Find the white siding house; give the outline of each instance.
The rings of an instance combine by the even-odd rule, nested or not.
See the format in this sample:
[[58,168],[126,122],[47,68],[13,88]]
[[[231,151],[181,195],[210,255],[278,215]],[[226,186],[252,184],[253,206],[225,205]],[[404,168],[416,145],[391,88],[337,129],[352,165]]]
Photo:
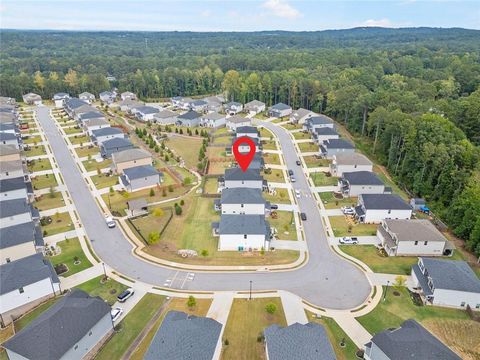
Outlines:
[[397,195],[391,194],[360,194],[358,197],[358,203],[355,209],[355,216],[360,222],[367,223],[379,223],[385,219],[410,219],[412,214],[412,209],[406,202]]
[[211,112],[211,113],[206,114],[201,117],[201,121],[200,125],[204,127],[215,128],[217,128],[225,126],[226,122],[226,116],[215,112]]
[[220,236],[218,247],[218,251],[257,251],[262,249],[267,250],[269,249],[270,232],[270,227],[264,215],[221,215],[220,223],[214,232]]
[[263,178],[260,174],[259,170],[254,170],[248,169],[244,172],[239,168],[231,168],[225,170],[225,174],[223,179],[219,177],[219,184],[220,188],[249,188],[258,189],[262,190],[264,182]]
[[230,130],[235,132],[238,127],[249,126],[251,125],[251,119],[238,116],[233,116],[226,119],[226,127]]
[[385,186],[383,182],[375,173],[367,171],[359,171],[357,172],[344,172],[339,182],[340,191],[346,196],[357,196],[361,194],[383,194],[385,191]]
[[94,143],[100,146],[103,142],[116,138],[123,139],[125,138],[125,135],[121,129],[112,127],[107,127],[96,130],[92,130],[92,136],[91,136]]
[[232,215],[236,214],[259,215],[265,215],[266,207],[266,202],[262,196],[262,192],[260,189],[242,188],[233,188],[231,189],[224,189],[222,192],[221,197],[215,205],[216,210],[220,210],[222,214],[228,214]]
[[266,107],[266,104],[262,102],[257,100],[253,100],[245,104],[244,108],[245,112],[255,115],[265,111]]
[[279,118],[288,116],[292,113],[292,109],[290,106],[283,103],[277,103],[269,108],[268,110],[268,114],[269,116]]
[[123,170],[123,174],[120,178],[121,182],[126,190],[130,192],[136,191],[153,187],[161,183],[162,181],[162,173],[156,170],[153,166],[149,165],[143,165],[129,168]]
[[344,172],[349,172],[366,171],[373,172],[373,164],[365,155],[353,152],[354,153],[339,153],[332,156],[332,162],[330,165],[330,172],[336,176],[341,177]]

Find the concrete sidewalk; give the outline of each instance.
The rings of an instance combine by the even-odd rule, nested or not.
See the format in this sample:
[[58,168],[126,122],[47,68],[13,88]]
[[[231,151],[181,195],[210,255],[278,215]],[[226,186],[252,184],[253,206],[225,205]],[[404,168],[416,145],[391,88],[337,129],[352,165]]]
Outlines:
[[372,336],[354,317],[350,312],[340,311],[328,311],[326,316],[334,318],[337,323],[345,332],[351,339],[355,343],[357,347],[363,349],[365,344],[371,340]]
[[297,296],[292,293],[285,291],[279,291],[283,307],[286,320],[288,325],[296,323],[304,324],[308,323],[308,321],[303,304],[301,298]]
[[226,325],[228,318],[229,312],[236,292],[216,292],[213,297],[212,303],[207,313],[207,317],[212,318],[224,325]]

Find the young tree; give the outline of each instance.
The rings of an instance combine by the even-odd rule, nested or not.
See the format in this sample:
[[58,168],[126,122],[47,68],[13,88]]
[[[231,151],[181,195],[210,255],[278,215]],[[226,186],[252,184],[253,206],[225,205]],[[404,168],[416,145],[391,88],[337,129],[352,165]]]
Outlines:
[[195,307],[197,303],[196,302],[196,298],[194,296],[190,295],[188,298],[187,302],[187,306],[190,308],[194,308]]
[[153,188],[151,188],[149,192],[149,196],[151,197],[155,196],[155,192]]
[[276,312],[277,308],[277,306],[273,303],[268,303],[265,307],[266,312],[272,315]]

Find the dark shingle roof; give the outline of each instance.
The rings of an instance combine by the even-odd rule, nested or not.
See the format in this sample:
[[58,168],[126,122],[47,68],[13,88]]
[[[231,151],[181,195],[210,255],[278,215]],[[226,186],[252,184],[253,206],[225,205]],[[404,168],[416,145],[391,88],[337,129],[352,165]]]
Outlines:
[[128,178],[130,180],[142,178],[151,176],[156,175],[161,175],[161,173],[152,166],[150,165],[146,165],[142,166],[138,166],[126,169],[124,169],[124,173]]
[[90,111],[80,114],[79,116],[81,120],[91,119],[98,118],[104,118],[105,116],[104,114],[98,111]]
[[152,114],[159,113],[159,109],[154,107],[148,106],[137,106],[139,107],[135,107],[135,110],[144,114]]
[[2,249],[29,242],[33,242],[35,238],[35,234],[36,228],[33,222],[28,222],[26,223],[20,224],[0,229],[0,249]]
[[18,177],[14,178],[9,178],[0,180],[0,192],[5,192],[17,190],[21,189],[26,188],[26,183],[24,177]]
[[207,101],[200,99],[198,100],[196,100],[191,103],[192,106],[198,106],[207,105]]
[[344,172],[342,176],[344,180],[348,182],[350,185],[384,185],[383,181],[378,177],[375,173],[367,171],[359,171],[357,172]]
[[292,108],[288,105],[283,103],[278,103],[274,105],[271,108],[271,109],[276,110],[285,110],[290,109]]
[[251,119],[247,118],[244,118],[240,116],[235,115],[235,116],[230,117],[226,119],[227,122],[234,123],[251,123]]
[[38,253],[33,255],[4,264],[0,266],[0,294],[5,294],[18,289],[37,282],[50,277],[54,283],[59,283],[59,280],[52,266],[48,260],[44,259],[42,253]]
[[123,134],[123,132],[121,129],[113,127],[104,127],[106,128],[96,129],[98,130],[93,130],[92,133],[95,137],[112,135],[119,134]]
[[324,146],[328,149],[354,149],[355,147],[352,143],[346,140],[342,139],[329,139],[324,142]]
[[213,113],[209,113],[202,116],[202,119],[209,120],[214,120],[212,121],[223,119],[225,119],[225,115],[220,114],[216,112],[211,112]]
[[[108,304],[99,297],[90,297],[86,292],[76,289],[61,299],[4,344],[5,348],[10,350],[29,359],[48,360],[56,360],[62,358],[68,350],[72,348],[103,318],[110,313],[110,308]],[[98,341],[101,339],[94,339]]]
[[339,135],[333,128],[329,127],[322,127],[320,128],[316,128],[315,131],[316,134],[321,136],[322,135]]
[[182,120],[191,120],[196,119],[201,117],[201,115],[195,111],[191,110],[184,114],[178,116],[177,119]]
[[231,181],[240,180],[246,181],[251,180],[255,181],[262,180],[263,180],[263,178],[260,174],[260,170],[256,170],[248,169],[244,172],[239,168],[230,168],[232,169],[227,169],[226,168],[224,177],[226,181],[233,180]]
[[372,339],[372,343],[379,347],[386,356],[391,360],[412,359],[456,360],[461,358],[413,319],[404,321],[400,328],[392,330],[386,330],[375,335]]
[[270,228],[269,224],[265,219],[265,215],[238,215],[222,214],[220,219],[219,234],[259,234],[270,235]]
[[113,138],[102,143],[102,148],[109,149],[117,148],[120,147],[133,146],[133,145],[129,139],[123,138]]
[[31,210],[31,207],[25,199],[14,199],[8,200],[0,201],[0,218],[5,218],[32,211]]
[[159,118],[165,118],[176,117],[177,115],[176,113],[167,109],[163,110],[154,115],[154,117]]
[[236,134],[241,133],[258,134],[259,132],[257,128],[253,126],[241,126],[236,128]]
[[444,289],[480,293],[480,281],[468,264],[464,261],[456,260],[450,260],[426,258],[421,258],[421,259],[431,278],[436,289]]
[[363,199],[363,203],[366,209],[381,209],[404,210],[411,210],[411,207],[399,196],[395,194],[362,194],[358,196]]
[[181,360],[212,360],[219,338],[222,327],[220,323],[212,319],[204,317],[189,316],[185,313],[176,311],[170,311],[165,317],[161,325],[151,343],[145,355],[144,360],[172,359]]
[[65,106],[69,108],[70,109],[76,109],[82,106],[87,105],[89,104],[83,100],[81,100],[77,98],[71,98],[66,100],[65,101]]
[[0,132],[0,141],[18,140],[17,136],[16,135],[12,133]]
[[268,356],[269,360],[330,360],[337,359],[323,326],[316,323],[308,323],[304,325],[296,323],[283,328],[275,324],[265,329],[264,331],[268,352]]
[[266,203],[262,196],[262,192],[260,189],[246,188],[234,188],[230,189],[224,189],[221,194],[221,204],[260,204]]
[[326,115],[320,114],[319,115],[313,116],[305,121],[308,122],[306,123],[313,125],[323,125],[332,124],[334,123],[332,119]]

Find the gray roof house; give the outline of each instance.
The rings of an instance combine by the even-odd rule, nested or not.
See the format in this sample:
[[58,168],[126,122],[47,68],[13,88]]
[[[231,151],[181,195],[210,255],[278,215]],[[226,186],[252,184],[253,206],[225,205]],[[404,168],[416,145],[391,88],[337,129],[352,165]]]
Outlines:
[[176,124],[182,126],[192,127],[197,126],[201,123],[201,114],[195,111],[191,110],[181,115],[177,116],[177,119]]
[[201,117],[201,126],[212,128],[216,128],[220,127],[225,126],[226,122],[226,116],[218,113],[216,112],[211,112],[206,114]]
[[332,163],[330,165],[330,172],[337,176],[341,176],[345,172],[368,171],[373,171],[373,163],[364,155],[359,153],[353,152],[349,152],[345,153],[340,153],[333,155],[332,159]]
[[70,98],[70,95],[69,94],[64,92],[62,92],[54,94],[53,99],[54,100],[61,100]]
[[30,105],[34,104],[36,105],[41,104],[42,100],[41,96],[37,94],[33,93],[28,93],[22,96],[23,100],[25,103]]
[[31,182],[26,182],[24,176],[19,176],[21,177],[0,179],[0,203],[7,200],[20,199],[33,200],[33,188]]
[[222,214],[219,223],[213,223],[214,234],[219,236],[218,249],[221,251],[241,251],[252,250],[256,251],[262,249],[268,250],[271,232],[270,224],[265,220],[265,214],[257,215],[259,214]]
[[334,360],[336,357],[324,327],[319,324],[311,322],[306,324],[295,323],[286,327],[281,327],[275,324],[270,326],[264,330],[265,342],[267,357],[270,360]]
[[39,216],[38,210],[34,209],[25,199],[14,199],[8,200],[0,201],[0,229],[3,228],[28,222],[37,219]]
[[315,115],[315,113],[309,110],[303,108],[299,108],[291,113],[290,116],[289,120],[294,123],[303,124],[305,123],[306,119],[307,119]]
[[226,119],[226,127],[232,131],[236,131],[237,127],[248,126],[252,125],[251,124],[251,120],[250,118],[246,118],[239,116],[235,115],[230,117]]
[[134,148],[134,146],[129,139],[123,138],[114,138],[109,140],[102,142],[100,146],[100,150],[102,157],[106,158],[110,158],[114,152],[116,152]]
[[323,127],[319,128],[315,128],[315,129],[312,133],[313,140],[318,144],[320,144],[327,140],[332,139],[338,139],[340,136],[336,131],[334,128],[328,127]]
[[235,135],[238,139],[238,137],[247,136],[251,138],[259,138],[260,136],[259,130],[256,127],[252,126],[240,126],[236,128],[235,133]]
[[78,95],[78,97],[79,99],[84,101],[90,104],[95,101],[95,95],[91,93],[87,92],[84,92]]
[[323,142],[320,146],[320,151],[321,155],[327,158],[331,158],[335,155],[341,153],[351,153],[355,152],[355,148],[354,144],[346,140],[342,139],[328,139]]
[[130,112],[136,108],[137,107],[144,106],[144,103],[140,101],[127,99],[125,100],[123,100],[113,105],[114,106],[118,106],[122,112]]
[[[86,101],[81,100],[77,98],[70,98],[64,101],[64,106],[65,110],[69,115],[69,116],[73,117],[74,115],[75,110],[83,106],[87,106],[91,107]],[[96,109],[92,107],[93,108],[91,109]]]
[[234,115],[242,111],[243,110],[243,106],[241,103],[233,101],[232,101],[225,104],[224,105],[224,109],[226,113],[230,115]]
[[190,105],[191,110],[199,112],[204,112],[207,108],[208,102],[204,100],[200,99],[198,99],[191,102]]
[[164,125],[173,124],[176,122],[177,118],[177,113],[167,109],[165,109],[153,115],[153,122]]
[[327,127],[334,128],[334,121],[329,117],[325,115],[321,114],[315,114],[315,115],[311,117],[306,119],[304,125],[303,124],[303,129],[308,131],[313,132],[317,129],[324,127]]
[[360,222],[369,223],[379,223],[385,219],[411,219],[412,210],[410,206],[399,196],[395,194],[385,194],[360,194],[358,197],[358,202],[355,208],[355,216]]
[[223,214],[237,214],[260,215],[265,215],[266,210],[270,206],[262,196],[262,192],[260,189],[250,188],[232,188],[230,189],[224,189],[221,194],[221,198],[215,201],[215,210],[219,211]]
[[28,174],[28,170],[20,159],[16,159],[14,160],[0,161],[0,179],[3,179],[21,177],[27,179],[29,178]]
[[268,109],[268,114],[269,116],[278,118],[288,116],[292,113],[292,109],[290,106],[283,103],[277,103]]
[[460,360],[461,358],[427,330],[414,320],[410,319],[403,322],[399,328],[393,329],[388,329],[373,336],[371,341],[365,345],[365,359],[374,360],[393,360],[416,359],[453,360]]
[[245,104],[244,108],[245,112],[249,113],[258,114],[266,110],[266,104],[263,102],[257,100],[253,100]]
[[92,133],[92,141],[98,145],[99,145],[105,141],[115,138],[125,138],[125,134],[124,133],[121,129],[114,127],[106,127],[101,129],[93,130]]
[[99,94],[99,98],[101,101],[106,103],[109,104],[115,101],[116,95],[118,95],[114,92],[110,91],[104,91]]
[[361,194],[383,194],[385,191],[385,186],[383,182],[375,173],[368,171],[359,171],[355,172],[343,172],[342,176],[339,182],[340,191],[346,196],[357,196]]
[[123,174],[120,178],[121,182],[127,191],[131,192],[148,188],[155,186],[161,183],[163,174],[150,165],[142,165],[124,169]]
[[377,236],[386,252],[390,256],[433,256],[452,255],[454,247],[442,233],[427,219],[416,219],[404,220],[386,219],[377,227]]
[[411,275],[414,286],[418,289],[425,302],[429,304],[443,306],[463,308],[469,306],[473,309],[480,310],[480,280],[467,263],[463,261],[429,258],[420,257],[418,263],[413,265]]
[[43,236],[40,227],[31,222],[20,224],[0,229],[0,264],[6,263],[15,260],[34,254],[44,246]]
[[19,139],[15,134],[6,132],[0,132],[0,144],[5,145],[13,145],[18,148],[19,146]]
[[179,311],[169,311],[165,317],[160,327],[157,331],[144,357],[144,360],[173,359],[178,360],[211,360],[215,357],[219,356],[221,349],[220,332],[221,334],[222,324],[210,318],[193,316]]
[[83,113],[78,116],[79,120],[83,123],[90,120],[95,119],[99,119],[106,120],[105,116],[102,112],[98,111],[90,111]]
[[121,94],[120,96],[122,100],[137,100],[137,95],[132,92],[127,91],[122,93]]
[[248,169],[244,172],[239,168],[230,168],[225,170],[224,177],[220,177],[218,180],[220,188],[232,188],[239,187],[246,188],[244,187],[262,189],[267,185],[260,173],[260,170]]
[[137,119],[144,121],[151,121],[154,119],[154,115],[158,113],[159,113],[159,109],[155,107],[149,106],[138,106],[134,108],[134,112]]
[[25,359],[48,360],[71,359],[80,359],[90,352],[95,345],[113,331],[113,327],[110,314],[110,307],[101,297],[92,297],[82,290],[74,289],[40,315],[24,328],[3,344],[10,359],[20,358]]

